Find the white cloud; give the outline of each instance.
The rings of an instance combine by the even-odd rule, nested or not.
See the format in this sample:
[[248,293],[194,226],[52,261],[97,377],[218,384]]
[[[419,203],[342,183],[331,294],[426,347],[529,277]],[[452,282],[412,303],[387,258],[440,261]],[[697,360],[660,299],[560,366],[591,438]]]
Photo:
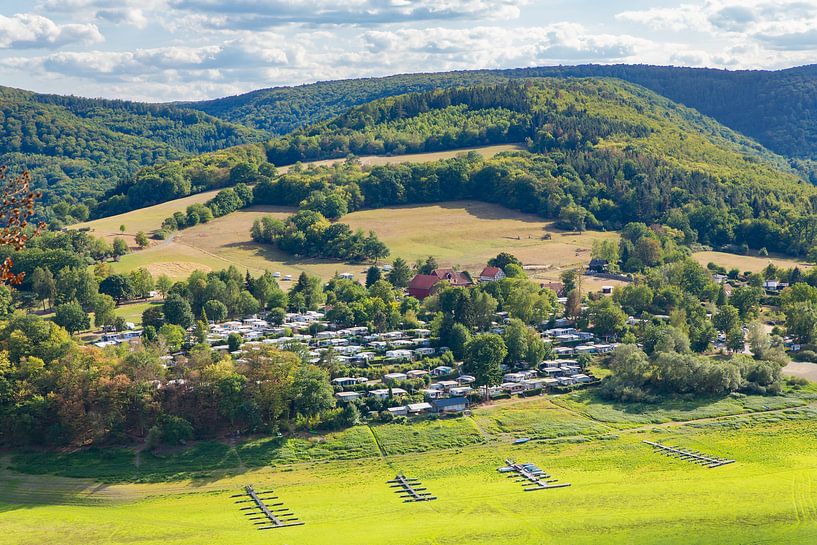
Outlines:
[[780,68],[817,60],[817,0],[667,0],[652,3],[641,0],[597,1],[597,11],[589,0],[576,6],[560,1],[468,0],[6,0],[31,15],[16,15],[0,7],[0,67],[5,68],[3,83],[42,90],[134,98],[187,99],[218,96],[263,87],[342,78],[378,76],[406,72],[587,63],[641,63],[734,68]]
[[260,29],[293,23],[313,25],[370,25],[437,20],[486,19],[514,19],[519,17],[519,7],[526,4],[526,0],[310,0],[170,0],[170,5],[176,9],[207,16],[208,23],[215,28],[227,28]]
[[637,23],[655,30],[666,30],[679,31],[697,28],[706,24],[706,18],[698,6],[687,4],[682,4],[675,8],[652,8],[644,10],[626,11],[617,14],[615,18],[620,21]]
[[366,48],[370,52],[398,59],[403,62],[433,57],[451,67],[479,66],[506,67],[521,65],[545,64],[556,61],[585,61],[608,62],[624,60],[632,56],[639,50],[651,46],[649,41],[625,35],[598,34],[572,23],[559,23],[543,27],[510,28],[498,27],[478,27],[470,29],[454,29],[438,28],[389,31],[368,31],[363,37]]
[[640,24],[656,30],[687,31],[707,32],[715,34],[741,34],[751,37],[767,29],[785,27],[791,25],[806,25],[813,29],[817,22],[817,1],[781,0],[706,0],[695,3],[681,3],[674,7],[624,11],[617,14],[616,19],[620,21]]
[[101,9],[94,14],[98,19],[105,20],[117,24],[124,24],[133,26],[141,29],[146,27],[148,23],[148,19],[141,9],[133,8],[115,8],[111,9]]
[[0,14],[0,48],[55,48],[69,44],[75,44],[79,43],[92,44],[102,42],[104,38],[95,24],[66,24],[60,25],[48,18],[35,14],[21,13],[8,17]]

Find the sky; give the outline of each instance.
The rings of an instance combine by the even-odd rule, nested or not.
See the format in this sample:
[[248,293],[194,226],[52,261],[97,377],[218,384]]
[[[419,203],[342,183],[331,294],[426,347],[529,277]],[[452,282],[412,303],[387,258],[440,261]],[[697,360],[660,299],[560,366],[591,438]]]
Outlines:
[[264,87],[310,83],[314,81],[388,75],[397,73],[589,63],[638,63],[735,69],[776,69],[817,62],[817,0],[343,0],[0,0],[0,84],[42,92],[151,101],[197,100],[233,95]]

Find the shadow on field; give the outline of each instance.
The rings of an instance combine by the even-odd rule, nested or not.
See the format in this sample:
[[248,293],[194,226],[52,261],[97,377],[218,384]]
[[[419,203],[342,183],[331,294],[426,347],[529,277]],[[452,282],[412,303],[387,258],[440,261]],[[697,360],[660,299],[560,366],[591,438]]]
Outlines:
[[[740,398],[727,395],[698,398],[682,396],[660,399],[653,403],[645,402],[620,402],[604,399],[596,392],[590,390],[575,394],[574,401],[579,403],[578,407],[590,417],[596,420],[610,422],[629,421],[635,423],[657,423],[671,420],[676,421],[694,420],[698,419],[739,413],[747,410],[748,398]],[[751,400],[753,405],[772,403],[777,398],[773,397]]]
[[291,437],[263,436],[249,438],[238,444],[216,441],[199,441],[184,447],[165,449],[155,453],[141,452],[137,454],[136,449],[120,447],[86,448],[67,452],[45,451],[29,451],[12,453],[8,465],[14,476],[6,482],[0,469],[0,504],[9,498],[21,503],[40,501],[26,492],[26,488],[42,488],[43,483],[56,483],[53,493],[46,489],[41,497],[47,503],[55,503],[61,495],[65,499],[79,495],[89,498],[111,498],[117,495],[117,490],[107,490],[110,485],[128,483],[169,483],[187,481],[179,487],[179,493],[207,486],[218,480],[239,475],[259,468],[332,458],[337,459],[372,456],[372,437],[357,430],[349,435],[354,441],[337,443],[321,434],[300,434]]

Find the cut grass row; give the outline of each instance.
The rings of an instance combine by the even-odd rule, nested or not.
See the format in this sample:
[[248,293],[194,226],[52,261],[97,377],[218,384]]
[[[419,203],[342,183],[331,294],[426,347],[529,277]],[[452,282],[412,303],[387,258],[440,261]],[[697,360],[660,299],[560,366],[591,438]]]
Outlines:
[[209,478],[213,473],[228,474],[263,466],[282,466],[305,462],[363,459],[384,455],[389,456],[472,447],[481,444],[506,444],[519,437],[545,441],[569,438],[588,440],[605,436],[624,430],[671,422],[698,421],[711,418],[802,407],[815,398],[810,388],[784,396],[755,396],[727,397],[705,401],[668,401],[659,405],[625,406],[602,401],[590,390],[564,396],[509,400],[475,409],[471,418],[429,418],[424,420],[354,427],[340,432],[300,435],[292,437],[265,437],[247,440],[236,445],[212,441],[199,441],[191,446],[157,454],[142,452],[138,455],[130,448],[95,448],[64,453],[44,451],[18,453],[11,458],[10,467],[16,471],[31,474],[51,474],[64,477],[87,478],[105,482],[156,482],[194,478]]
[[[817,421],[803,409],[780,414],[776,422],[750,421],[738,430],[707,425],[627,432],[604,441],[531,443],[520,446],[494,444],[389,457],[302,464],[287,469],[263,468],[232,476],[172,485],[115,485],[101,490],[112,498],[96,505],[76,505],[57,501],[25,505],[4,503],[10,479],[0,480],[0,543],[22,545],[47,542],[95,544],[306,543],[313,545],[352,543],[363,545],[476,544],[701,544],[810,543],[817,534],[814,481],[817,475]],[[256,531],[229,497],[247,483],[274,489],[280,498],[306,525],[268,533]],[[562,481],[573,483],[569,488],[528,493],[495,471],[509,457],[539,465]],[[677,444],[736,459],[738,463],[713,470],[653,453],[641,440],[647,439]],[[405,504],[384,484],[398,470],[419,478],[439,499],[427,504]],[[137,490],[140,500],[123,499]],[[29,479],[25,485],[37,488],[36,479]],[[40,486],[49,486],[45,476]]]

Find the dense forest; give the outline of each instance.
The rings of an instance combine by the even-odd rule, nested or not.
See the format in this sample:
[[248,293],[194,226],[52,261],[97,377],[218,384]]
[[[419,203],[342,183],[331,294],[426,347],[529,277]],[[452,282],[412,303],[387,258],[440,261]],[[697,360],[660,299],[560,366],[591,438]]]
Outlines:
[[[480,84],[501,84],[513,80],[546,77],[567,78],[594,77],[617,78],[641,85],[678,103],[692,107],[788,158],[792,167],[805,178],[817,182],[817,129],[815,125],[815,68],[810,66],[774,72],[719,70],[625,65],[553,67],[399,75],[390,77],[324,82],[308,85],[259,90],[252,93],[208,101],[164,105],[40,94],[0,86],[0,128],[3,138],[0,161],[17,170],[29,168],[48,203],[66,199],[72,204],[83,203],[91,208],[119,182],[127,179],[142,167],[156,165],[237,145],[262,141],[341,116],[351,108],[386,97]],[[474,135],[469,130],[452,139],[449,134],[430,147],[438,149],[471,141],[490,141],[495,135]],[[400,152],[416,148],[411,139],[392,148],[362,147],[357,153]],[[495,122],[469,110],[469,122],[476,128]],[[415,127],[392,121],[388,128],[404,132]],[[119,202],[116,207],[102,206],[101,211],[124,210]]]
[[789,157],[815,159],[817,153],[817,66],[807,66],[778,71],[737,71],[640,65],[584,65],[574,66],[537,67],[507,70],[490,70],[402,75],[378,78],[321,82],[305,86],[264,89],[238,96],[185,104],[220,118],[267,131],[273,134],[285,134],[297,128],[324,120],[340,114],[350,107],[380,98],[412,92],[483,83],[499,83],[508,79],[539,77],[614,77],[643,86],[674,101],[696,109],[734,130],[753,138],[771,150]]
[[201,112],[168,105],[154,105],[120,101],[37,94],[0,86],[0,163],[8,165],[14,171],[25,169],[31,171],[37,188],[43,189],[47,203],[68,198],[73,202],[96,197],[142,167],[228,147],[247,142],[264,140],[262,133],[237,124],[220,120]]

